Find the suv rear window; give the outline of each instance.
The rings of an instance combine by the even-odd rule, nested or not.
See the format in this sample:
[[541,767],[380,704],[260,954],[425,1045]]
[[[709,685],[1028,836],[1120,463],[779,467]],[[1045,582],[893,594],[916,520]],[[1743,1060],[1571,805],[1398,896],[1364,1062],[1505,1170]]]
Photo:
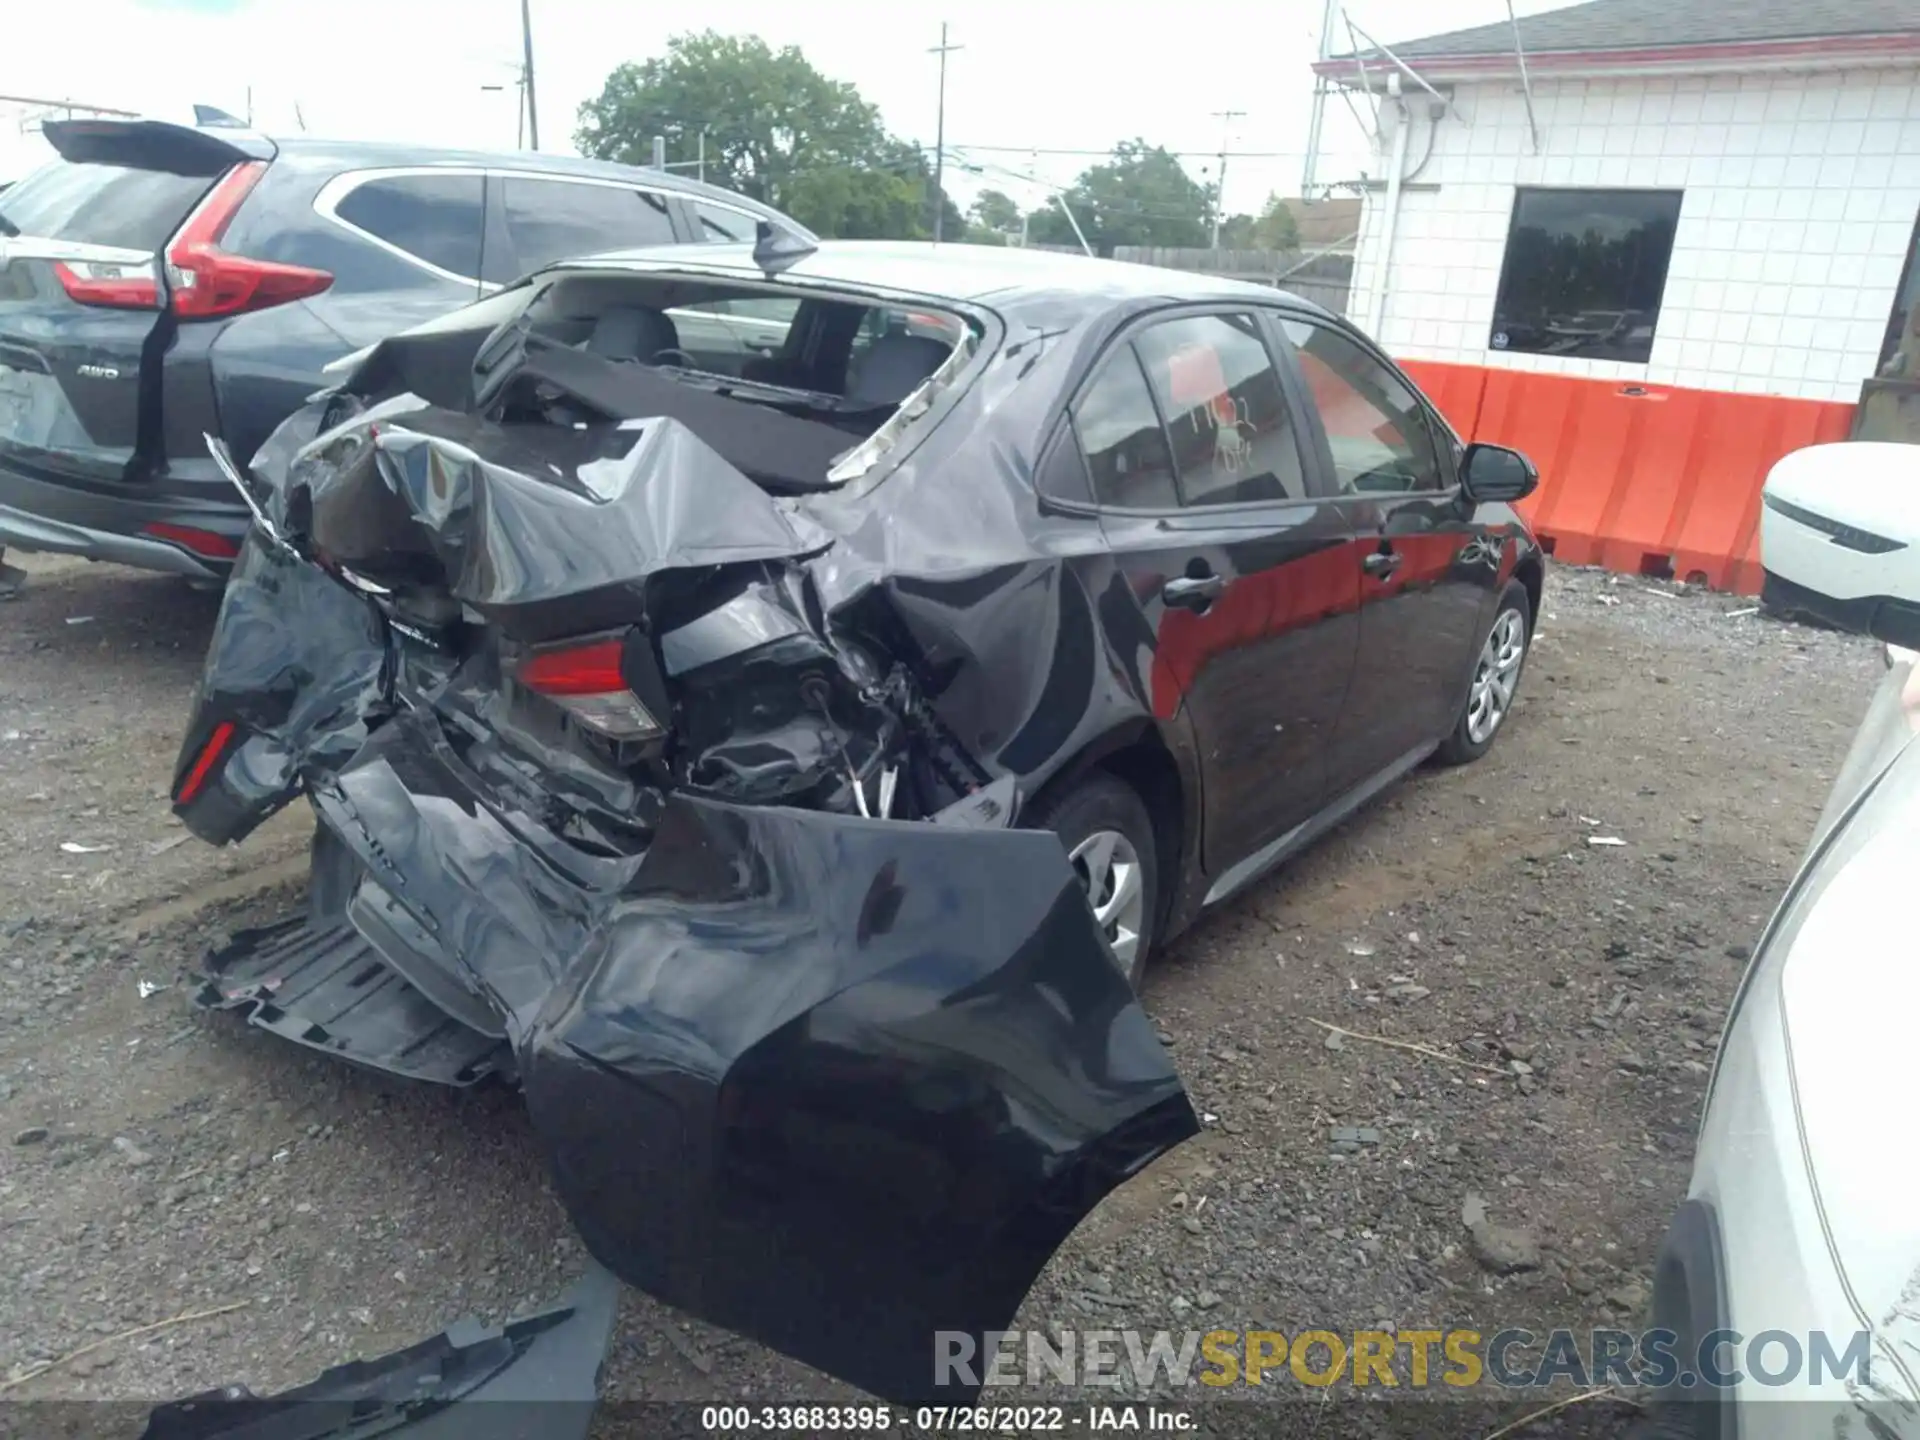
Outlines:
[[479,275],[483,224],[483,181],[479,175],[408,175],[373,179],[355,187],[334,206],[335,216],[438,268],[466,279]]
[[18,234],[157,252],[166,243],[213,182],[209,178],[99,164],[55,161],[0,192],[0,234]]

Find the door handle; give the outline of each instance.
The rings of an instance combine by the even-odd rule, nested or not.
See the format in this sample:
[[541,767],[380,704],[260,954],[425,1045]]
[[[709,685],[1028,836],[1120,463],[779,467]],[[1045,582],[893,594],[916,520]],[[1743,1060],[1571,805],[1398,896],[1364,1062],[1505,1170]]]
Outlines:
[[1383,579],[1389,578],[1403,564],[1403,557],[1394,551],[1383,549],[1367,555],[1362,562],[1363,568],[1368,574]]
[[1167,581],[1160,594],[1165,605],[1202,612],[1226,589],[1226,579],[1216,573],[1198,577],[1184,576]]

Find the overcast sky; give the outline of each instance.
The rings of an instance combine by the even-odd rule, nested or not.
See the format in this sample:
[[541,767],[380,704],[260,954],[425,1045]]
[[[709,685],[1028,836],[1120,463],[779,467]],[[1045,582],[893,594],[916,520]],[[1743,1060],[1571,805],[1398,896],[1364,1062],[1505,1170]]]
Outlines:
[[[949,56],[945,129],[952,159],[983,168],[954,174],[949,185],[961,198],[989,183],[1030,204],[1045,192],[1018,177],[1064,185],[1093,158],[1045,151],[1102,151],[1133,135],[1184,152],[1195,178],[1221,146],[1251,154],[1228,159],[1227,208],[1253,211],[1270,191],[1298,193],[1321,11],[1321,0],[1222,0],[1187,11],[1068,0],[854,0],[803,6],[791,0],[732,0],[709,7],[598,0],[532,0],[542,148],[571,150],[576,111],[617,63],[663,54],[668,36],[710,22],[714,28],[799,46],[822,72],[855,84],[898,135],[932,144],[936,130],[936,45],[943,20],[959,50]],[[76,44],[72,30],[11,25],[0,58],[0,94],[67,99],[185,119],[196,101],[245,115],[250,85],[255,123],[272,134],[297,130],[296,109],[312,134],[510,149],[515,141],[519,0],[86,0],[84,30],[96,43]],[[1504,19],[1506,0],[1349,0],[1345,14],[1384,43]],[[46,156],[43,140],[20,135],[20,110],[0,102],[0,179],[13,178]],[[1328,179],[1356,173],[1363,151],[1357,127],[1337,100],[1330,108]],[[1515,0],[1520,14],[1555,8],[1564,0]],[[1211,112],[1245,111],[1228,123]],[[1341,25],[1335,51],[1349,48]]]

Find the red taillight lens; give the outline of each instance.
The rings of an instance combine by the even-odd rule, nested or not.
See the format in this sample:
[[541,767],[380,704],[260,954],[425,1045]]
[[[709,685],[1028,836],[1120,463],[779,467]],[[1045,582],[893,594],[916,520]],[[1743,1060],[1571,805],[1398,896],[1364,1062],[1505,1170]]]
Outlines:
[[189,216],[166,249],[166,268],[172,312],[186,319],[212,318],[240,314],[316,295],[330,287],[334,277],[326,271],[233,255],[218,246],[240,205],[268,168],[265,161],[251,161],[230,169]]
[[190,803],[199,792],[223,756],[235,732],[234,723],[224,721],[218,723],[176,793],[176,803],[182,805]]
[[53,263],[54,274],[70,298],[83,305],[113,308],[160,309],[160,291],[151,263],[144,266],[124,265],[96,262],[65,261]]
[[221,560],[231,560],[238,557],[240,547],[237,539],[206,530],[164,522],[152,522],[143,527],[146,533],[181,546],[203,557]]
[[522,682],[538,692],[553,698],[603,693],[628,688],[621,674],[622,641],[616,638],[534,652],[523,664],[519,672]]
[[537,649],[522,662],[517,672],[521,683],[566,709],[577,721],[610,738],[621,740],[645,740],[664,733],[660,725],[630,689],[620,670],[625,640],[617,637]]

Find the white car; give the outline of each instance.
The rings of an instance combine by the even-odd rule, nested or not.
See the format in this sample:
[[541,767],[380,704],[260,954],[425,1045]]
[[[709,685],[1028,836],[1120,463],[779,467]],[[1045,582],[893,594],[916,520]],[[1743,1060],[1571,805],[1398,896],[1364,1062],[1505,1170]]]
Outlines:
[[[1887,673],[1841,769],[1800,869],[1763,934],[1730,1008],[1699,1131],[1691,1182],[1656,1261],[1651,1327],[1665,1353],[1641,1376],[1659,1390],[1642,1435],[1749,1440],[1817,1436],[1920,1440],[1920,1133],[1906,1104],[1920,1044],[1920,929],[1913,897],[1920,882],[1920,674],[1914,650],[1886,644]],[[1911,538],[1920,528],[1920,448],[1851,444],[1814,447],[1783,459],[1768,484],[1763,556],[1770,589],[1800,608],[1889,640],[1906,635],[1920,608]],[[1894,544],[1861,547],[1863,535]]]
[[1845,442],[1805,447],[1780,459],[1764,484],[1761,535],[1765,603],[1778,610],[1807,613],[1844,628],[1874,633],[1910,648],[1920,648],[1920,446],[1886,442]]

